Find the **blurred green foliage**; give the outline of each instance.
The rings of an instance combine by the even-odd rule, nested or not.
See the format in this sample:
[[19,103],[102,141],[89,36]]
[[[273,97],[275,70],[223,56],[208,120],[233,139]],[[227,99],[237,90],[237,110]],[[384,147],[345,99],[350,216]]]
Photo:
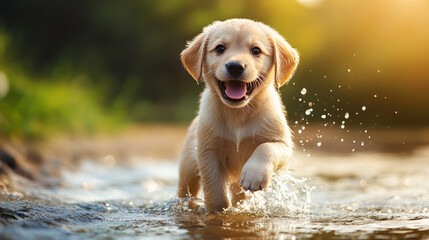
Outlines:
[[60,132],[64,132],[73,135],[93,133],[102,130],[110,129],[115,130],[120,126],[124,119],[121,116],[110,113],[101,107],[94,94],[92,88],[88,88],[84,85],[85,79],[82,75],[70,81],[64,76],[61,78],[53,78],[58,82],[52,83],[47,80],[30,78],[24,75],[20,71],[9,68],[5,75],[10,75],[14,77],[9,86],[9,93],[5,99],[0,100],[0,107],[1,111],[0,118],[0,135],[16,138],[33,139],[38,139],[54,135]]
[[[160,121],[190,121],[195,114],[201,89],[184,70],[180,62],[179,55],[187,40],[192,39],[206,25],[213,21],[236,17],[249,18],[267,23],[277,29],[301,53],[301,63],[291,84],[281,89],[291,120],[306,118],[321,121],[320,115],[327,111],[332,111],[339,116],[341,111],[358,111],[364,104],[369,110],[353,117],[354,123],[368,122],[377,115],[381,117],[377,121],[382,125],[426,125],[429,121],[427,96],[429,51],[428,43],[429,3],[423,0],[406,1],[400,0],[354,0],[350,1],[336,0],[259,1],[255,0],[216,1],[180,0],[131,0],[127,1],[101,0],[50,1],[44,0],[1,0],[0,5],[0,70],[6,74],[10,83],[9,93],[0,102],[0,133],[9,136],[36,137],[62,131],[74,133],[95,131],[99,128],[110,128],[123,122]],[[309,101],[315,104],[312,116],[304,116]],[[306,103],[298,100],[301,96],[300,91],[303,87],[307,88]],[[381,97],[375,100],[374,94]]]

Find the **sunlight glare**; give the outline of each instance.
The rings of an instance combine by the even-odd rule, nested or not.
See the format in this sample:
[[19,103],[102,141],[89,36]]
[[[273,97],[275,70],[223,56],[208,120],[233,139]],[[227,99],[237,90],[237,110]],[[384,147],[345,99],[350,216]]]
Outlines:
[[316,7],[319,3],[320,5],[321,0],[297,0],[298,2],[299,3],[307,7]]

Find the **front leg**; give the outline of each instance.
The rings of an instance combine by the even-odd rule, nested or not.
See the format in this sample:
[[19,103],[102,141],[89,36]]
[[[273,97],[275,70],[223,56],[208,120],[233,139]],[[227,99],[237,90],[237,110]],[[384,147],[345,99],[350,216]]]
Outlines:
[[280,167],[285,167],[287,162],[287,158],[291,156],[291,148],[282,142],[268,142],[261,144],[256,148],[251,156],[243,167],[241,172],[240,179],[240,184],[244,190],[249,190],[253,192],[266,189],[268,185],[272,175],[275,170]]
[[199,168],[202,182],[205,202],[206,207],[209,213],[221,212],[224,208],[228,208],[230,206],[230,202],[227,193],[227,173],[223,166],[219,163],[218,155],[216,150],[209,150],[202,148],[204,149],[199,150],[198,163]]

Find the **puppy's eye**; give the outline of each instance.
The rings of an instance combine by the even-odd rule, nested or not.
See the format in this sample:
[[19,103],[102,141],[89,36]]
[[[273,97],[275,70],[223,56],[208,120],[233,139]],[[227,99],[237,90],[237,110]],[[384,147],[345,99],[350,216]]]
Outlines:
[[260,55],[262,52],[260,48],[255,46],[255,48],[254,46],[251,50],[251,53],[256,56]]
[[224,45],[220,44],[218,45],[217,45],[215,49],[216,53],[221,54],[226,50],[224,49],[226,49]]

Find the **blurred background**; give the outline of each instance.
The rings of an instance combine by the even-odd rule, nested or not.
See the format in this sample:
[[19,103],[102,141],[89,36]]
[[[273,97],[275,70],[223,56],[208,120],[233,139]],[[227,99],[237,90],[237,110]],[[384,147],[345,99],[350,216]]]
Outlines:
[[301,54],[301,61],[293,80],[281,89],[290,122],[303,121],[323,124],[328,116],[334,122],[350,113],[353,117],[347,117],[349,126],[364,124],[382,128],[411,128],[427,126],[429,122],[429,78],[429,0],[271,0],[267,1],[247,0],[211,0],[207,1],[189,0],[131,0],[127,1],[99,0],[50,1],[42,0],[1,0],[0,5],[0,136],[11,138],[38,139],[57,134],[88,134],[115,129],[128,124],[148,122],[188,123],[194,118],[198,105],[198,96],[204,86],[197,85],[182,66],[179,55],[187,42],[213,21],[239,17],[261,21],[278,30]]

